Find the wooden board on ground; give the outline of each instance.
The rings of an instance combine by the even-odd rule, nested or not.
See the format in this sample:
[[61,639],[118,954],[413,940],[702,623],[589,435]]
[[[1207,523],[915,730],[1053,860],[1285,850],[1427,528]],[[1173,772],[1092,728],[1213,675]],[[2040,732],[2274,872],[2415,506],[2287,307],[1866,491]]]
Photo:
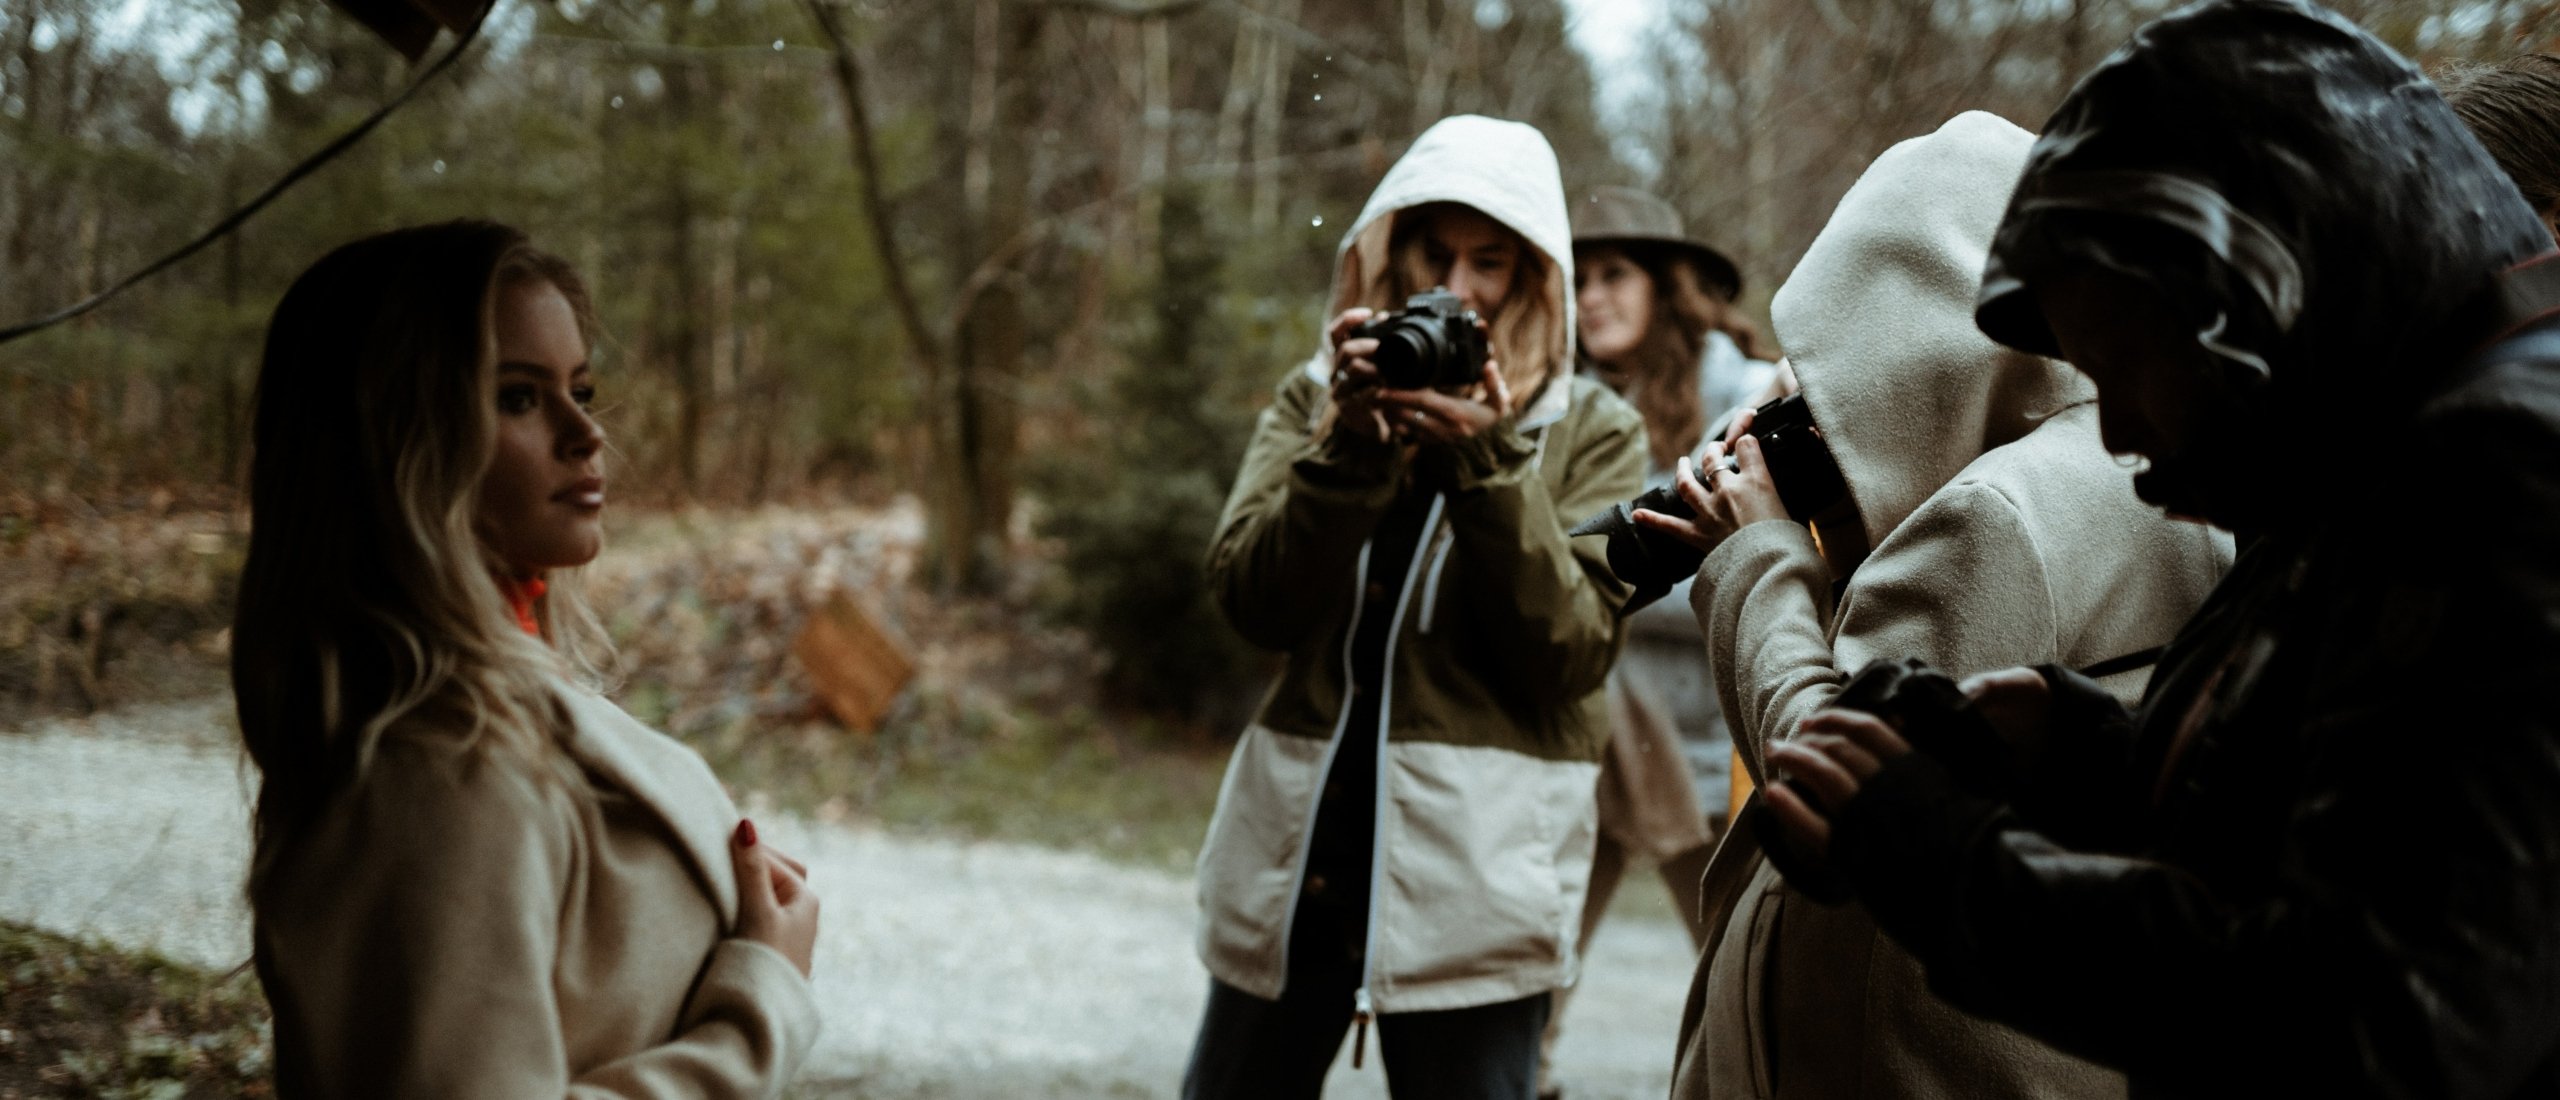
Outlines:
[[847,728],[866,734],[875,733],[915,669],[910,645],[860,596],[840,589],[815,611],[794,643],[794,654],[809,673],[821,702]]

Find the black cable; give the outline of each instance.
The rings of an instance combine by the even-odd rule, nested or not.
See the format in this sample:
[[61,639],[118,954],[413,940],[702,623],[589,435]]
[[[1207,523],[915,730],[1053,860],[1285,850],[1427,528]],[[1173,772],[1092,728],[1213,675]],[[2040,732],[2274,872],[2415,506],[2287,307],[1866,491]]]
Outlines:
[[135,285],[189,257],[234,230],[300,180],[314,172],[360,140],[446,70],[473,44],[495,7],[493,0],[461,35],[452,48],[396,96],[340,136],[293,167],[268,188],[191,241],[88,298],[49,314],[0,329],[0,345],[89,313]]

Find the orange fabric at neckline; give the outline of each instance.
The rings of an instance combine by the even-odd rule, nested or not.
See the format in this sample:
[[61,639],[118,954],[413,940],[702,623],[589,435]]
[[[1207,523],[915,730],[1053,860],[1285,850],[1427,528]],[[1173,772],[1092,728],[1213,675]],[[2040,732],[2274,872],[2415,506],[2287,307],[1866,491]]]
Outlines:
[[519,627],[527,634],[538,639],[542,637],[541,626],[535,610],[536,603],[547,593],[547,584],[539,577],[512,578],[500,577],[499,581],[501,590]]

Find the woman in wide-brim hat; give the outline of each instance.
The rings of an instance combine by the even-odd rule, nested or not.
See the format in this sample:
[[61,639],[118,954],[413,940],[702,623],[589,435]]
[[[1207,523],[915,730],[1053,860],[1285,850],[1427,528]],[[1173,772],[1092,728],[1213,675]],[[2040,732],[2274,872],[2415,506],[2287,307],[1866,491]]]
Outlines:
[[[1757,332],[1733,304],[1743,288],[1740,271],[1724,253],[1687,235],[1677,210],[1661,199],[1631,187],[1601,187],[1584,194],[1571,210],[1582,367],[1635,405],[1648,431],[1650,483],[1668,483],[1677,460],[1702,448],[1712,422],[1768,391],[1777,375]],[[1680,592],[1630,616],[1627,645],[1608,690],[1612,735],[1599,783],[1600,838],[1580,933],[1586,948],[1630,861],[1651,862],[1662,875],[1694,940],[1702,935],[1698,884],[1725,815],[1731,764],[1729,737],[1703,661],[1705,646],[1683,584]],[[1546,1045],[1551,1051],[1562,1013],[1551,1015]]]
[[1585,366],[1636,404],[1645,417],[1656,465],[1665,471],[1680,454],[1696,452],[1708,423],[1766,393],[1775,381],[1777,352],[1736,305],[1744,283],[1736,263],[1720,250],[1687,234],[1680,214],[1668,202],[1633,187],[1606,186],[1584,193],[1573,212],[1580,353]]

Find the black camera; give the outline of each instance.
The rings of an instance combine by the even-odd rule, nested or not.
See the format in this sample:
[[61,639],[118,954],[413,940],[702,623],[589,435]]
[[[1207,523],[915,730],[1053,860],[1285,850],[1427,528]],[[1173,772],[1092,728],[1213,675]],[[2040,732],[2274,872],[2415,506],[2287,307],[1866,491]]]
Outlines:
[[[1897,724],[1902,737],[1916,751],[1941,764],[1966,794],[2003,801],[2014,799],[2025,785],[2016,755],[1974,708],[1952,677],[1914,658],[1873,661],[1851,678],[1831,704],[1834,708],[1860,711]],[[1783,829],[1766,820],[1766,807],[1755,806],[1749,813],[1763,850],[1792,887],[1818,901],[1836,904],[1850,899],[1851,887],[1829,865],[1797,849]],[[1798,781],[1791,778],[1781,781],[1799,799],[1826,814],[1835,812]]]
[[2024,783],[2016,755],[1974,708],[1953,677],[1915,658],[1875,660],[1856,673],[1831,705],[1836,708],[1858,710],[1898,724],[1903,738],[1915,749],[1942,763],[1966,793],[2002,800],[2014,798]]
[[[1637,591],[1620,612],[1632,613],[1695,574],[1705,555],[1671,536],[1639,527],[1633,520],[1634,510],[1645,509],[1684,519],[1696,518],[1675,484],[1664,484],[1589,518],[1571,530],[1573,536],[1596,534],[1608,537],[1607,558],[1614,574]],[[1762,405],[1754,414],[1750,435],[1758,440],[1773,481],[1790,517],[1805,523],[1847,497],[1845,483],[1800,394]],[[1725,469],[1738,470],[1738,463],[1728,455]]]
[[1379,347],[1368,358],[1375,364],[1383,387],[1404,390],[1469,386],[1479,381],[1488,356],[1487,341],[1478,326],[1478,316],[1456,295],[1442,288],[1409,297],[1403,310],[1376,316],[1351,330],[1350,338],[1377,338]]

